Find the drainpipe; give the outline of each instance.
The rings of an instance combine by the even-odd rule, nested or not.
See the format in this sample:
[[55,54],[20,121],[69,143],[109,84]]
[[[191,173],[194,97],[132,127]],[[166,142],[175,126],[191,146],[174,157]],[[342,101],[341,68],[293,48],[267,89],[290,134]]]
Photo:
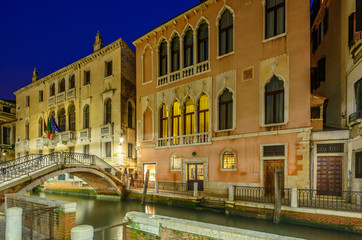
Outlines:
[[313,188],[313,178],[314,180],[313,175],[314,166],[313,161],[314,163],[313,158],[313,141],[311,141],[310,144],[310,190],[314,189]]

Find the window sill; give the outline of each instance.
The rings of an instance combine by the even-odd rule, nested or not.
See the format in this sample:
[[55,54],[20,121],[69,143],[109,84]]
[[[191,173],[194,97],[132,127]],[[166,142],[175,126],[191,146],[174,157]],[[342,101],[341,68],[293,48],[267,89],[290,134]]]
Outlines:
[[265,128],[269,127],[282,126],[286,125],[288,123],[286,122],[282,122],[284,123],[280,123],[266,124],[261,124],[261,127],[265,127]]
[[215,130],[216,133],[228,132],[233,131],[236,129],[234,128],[230,129],[226,129],[220,130]]
[[286,36],[286,32],[283,33],[278,35],[265,39],[261,42],[266,43],[267,43],[267,42],[275,40],[279,38],[285,37]]
[[230,172],[237,171],[237,168],[230,169],[226,169],[222,168],[219,170],[225,172]]
[[144,140],[142,139],[143,144],[144,143],[153,142],[153,138],[151,139]]
[[217,56],[217,59],[221,59],[229,56],[234,54],[234,51],[221,55]]
[[144,82],[142,82],[142,85],[146,85],[153,82],[152,81],[151,79],[150,81]]
[[180,172],[182,170],[180,169],[170,169],[171,172]]
[[112,73],[111,75],[105,76],[104,79],[113,78],[114,76]]

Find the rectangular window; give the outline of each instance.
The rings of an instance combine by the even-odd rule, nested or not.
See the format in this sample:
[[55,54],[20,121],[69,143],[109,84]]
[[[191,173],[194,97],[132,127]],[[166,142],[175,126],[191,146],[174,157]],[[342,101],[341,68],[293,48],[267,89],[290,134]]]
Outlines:
[[112,65],[112,61],[107,61],[109,62],[105,62],[105,77],[111,76],[113,73]]
[[266,157],[284,156],[285,156],[285,146],[283,145],[274,145],[272,146],[264,146],[263,149],[263,156]]
[[26,107],[29,107],[30,105],[30,96],[26,96]]
[[3,107],[3,112],[10,113],[11,113],[11,108],[4,106]]
[[265,38],[268,39],[268,38],[276,36],[285,32],[285,0],[268,0],[266,1],[265,16]]
[[111,157],[112,152],[111,149],[111,142],[106,142],[105,145],[105,153],[106,157]]
[[128,156],[129,158],[133,158],[133,144],[129,143],[128,146]]
[[362,152],[356,152],[355,157],[355,178],[362,178]]
[[89,156],[89,145],[84,145],[83,148],[83,152],[84,154],[88,154]]
[[84,85],[86,85],[90,84],[90,71],[84,71]]
[[39,102],[43,102],[43,90],[40,90],[39,93]]
[[3,133],[2,131],[3,135],[3,144],[10,145],[10,131],[11,129],[7,127],[3,127]]

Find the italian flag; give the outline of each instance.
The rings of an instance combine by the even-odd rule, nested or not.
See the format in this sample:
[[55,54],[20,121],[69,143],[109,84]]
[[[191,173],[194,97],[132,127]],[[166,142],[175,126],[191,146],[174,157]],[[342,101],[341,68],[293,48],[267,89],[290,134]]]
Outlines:
[[51,134],[52,128],[51,127],[50,118],[48,117],[46,129],[47,135],[49,140],[51,140]]

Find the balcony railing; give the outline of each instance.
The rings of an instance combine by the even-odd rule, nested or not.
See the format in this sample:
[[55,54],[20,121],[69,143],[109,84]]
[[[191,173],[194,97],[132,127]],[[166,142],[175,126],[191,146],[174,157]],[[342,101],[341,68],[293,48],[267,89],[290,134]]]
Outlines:
[[22,146],[24,150],[25,149],[29,148],[29,140],[25,140],[22,142]]
[[170,83],[199,74],[201,74],[210,70],[210,62],[211,61],[207,60],[182,69],[165,75],[158,77],[157,85],[160,86]]
[[[235,200],[247,201],[263,203],[273,203],[275,202],[274,193],[274,188],[255,187],[243,186],[234,186],[234,196]],[[280,202],[284,205],[290,205],[291,193],[290,189],[286,188],[284,188],[280,191],[282,192],[281,199],[282,197],[282,202]]]
[[76,94],[76,92],[75,88],[68,90],[67,93],[67,100],[75,98]]
[[100,132],[101,137],[110,137],[112,134],[112,124],[106,124],[102,126],[101,127],[101,134]]
[[40,137],[36,139],[36,147],[40,148],[43,147],[43,139],[44,138]]
[[350,123],[357,120],[362,118],[362,111],[358,111],[353,113],[349,116],[349,123]]
[[63,93],[59,93],[57,96],[56,101],[57,103],[61,103],[61,102],[65,101],[65,92],[61,92]]
[[48,98],[48,106],[55,104],[55,96],[52,96]]
[[86,140],[86,141],[90,139],[90,135],[91,135],[90,129],[84,129],[80,131],[80,140],[82,141]]
[[362,31],[356,31],[356,13],[352,13],[349,17],[349,47],[352,52],[356,49],[358,48],[356,47],[362,44]]
[[160,147],[173,146],[186,145],[201,144],[205,144],[211,142],[211,138],[210,133],[206,132],[208,133],[200,133],[188,135],[175,136],[171,137],[163,138],[159,138],[157,142],[157,146]]
[[61,134],[60,137],[61,141],[64,142],[68,142],[72,140],[76,140],[76,132],[72,131],[68,131],[66,132]]

